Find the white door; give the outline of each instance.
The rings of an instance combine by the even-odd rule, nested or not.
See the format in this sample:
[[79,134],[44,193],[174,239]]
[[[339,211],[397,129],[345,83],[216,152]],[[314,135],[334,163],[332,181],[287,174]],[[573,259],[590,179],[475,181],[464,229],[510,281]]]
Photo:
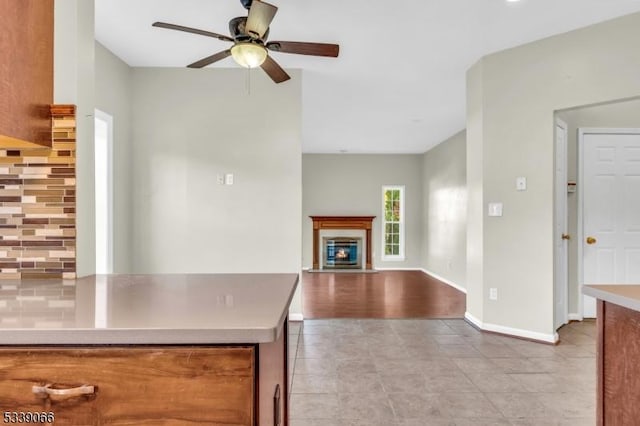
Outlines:
[[554,325],[556,330],[568,322],[568,239],[567,196],[567,125],[560,120],[556,120],[555,136],[556,140],[555,147],[555,203],[554,256],[554,298],[555,302]]
[[[640,129],[602,130],[581,130],[581,147],[583,154],[583,234],[582,238],[583,278],[584,284],[640,284]],[[585,296],[583,302],[583,317],[596,317],[595,299]]]

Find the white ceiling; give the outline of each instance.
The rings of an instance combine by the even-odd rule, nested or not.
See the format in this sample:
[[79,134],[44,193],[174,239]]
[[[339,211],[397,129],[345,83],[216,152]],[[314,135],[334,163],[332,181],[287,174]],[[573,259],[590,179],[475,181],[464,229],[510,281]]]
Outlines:
[[[285,68],[303,68],[303,152],[404,153],[424,152],[465,127],[465,72],[473,63],[486,54],[640,10],[640,0],[522,0],[516,3],[496,0],[269,0],[280,8],[271,26],[270,40],[330,42],[341,44],[340,57],[336,59],[274,53],[273,57]],[[247,15],[239,0],[96,0],[96,39],[131,66],[180,67],[229,47],[228,43],[211,38],[150,27],[154,21],[162,21],[228,34],[228,21],[233,17]],[[212,66],[221,67],[238,67],[229,58]]]

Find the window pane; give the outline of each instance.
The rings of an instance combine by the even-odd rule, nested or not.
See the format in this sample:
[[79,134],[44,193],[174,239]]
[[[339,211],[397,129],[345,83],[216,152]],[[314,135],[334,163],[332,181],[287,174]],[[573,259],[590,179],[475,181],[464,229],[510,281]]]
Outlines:
[[386,244],[390,244],[393,243],[393,238],[392,234],[386,234],[385,238],[385,242]]
[[393,214],[393,206],[391,201],[387,201],[386,203],[385,201],[385,220],[390,221],[388,220],[392,220]]
[[393,215],[394,221],[399,221],[400,219],[400,202],[398,201],[394,201],[393,204]]
[[385,245],[385,255],[391,255],[392,253],[392,249],[390,245]]
[[400,228],[399,230],[400,225],[397,223],[393,223],[395,224],[391,224],[392,228],[392,233],[399,234]]
[[395,201],[399,201],[400,197],[400,191],[398,190],[394,190],[393,193],[393,200]]
[[392,237],[392,242],[395,244],[399,244],[399,236],[398,234],[394,234],[392,235],[393,239]]
[[390,233],[393,231],[392,229],[393,225],[390,223],[386,223],[385,226],[385,234]]
[[391,245],[391,250],[393,255],[399,255],[399,245]]

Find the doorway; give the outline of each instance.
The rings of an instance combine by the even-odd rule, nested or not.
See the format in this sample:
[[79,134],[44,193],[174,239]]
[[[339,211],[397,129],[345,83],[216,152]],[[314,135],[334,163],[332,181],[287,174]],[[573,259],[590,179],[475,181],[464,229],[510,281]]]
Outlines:
[[[581,273],[580,282],[584,284],[628,284],[640,282],[640,129],[581,128],[579,131],[578,140],[580,173],[579,202],[578,259],[582,262],[579,271]],[[581,300],[583,317],[593,319],[596,315],[596,300],[588,296],[583,296]]]
[[95,210],[96,274],[105,274],[113,272],[113,249],[112,178],[113,117],[101,111],[95,109],[95,160],[94,164],[95,176]]

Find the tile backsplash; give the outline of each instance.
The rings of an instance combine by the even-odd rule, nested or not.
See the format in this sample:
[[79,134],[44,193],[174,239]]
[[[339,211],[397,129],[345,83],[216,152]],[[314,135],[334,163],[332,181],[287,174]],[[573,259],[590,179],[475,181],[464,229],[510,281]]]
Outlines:
[[56,105],[51,107],[52,125],[52,147],[11,149],[0,147],[0,279],[65,278],[75,278],[76,264],[76,132],[75,107],[68,105]]

